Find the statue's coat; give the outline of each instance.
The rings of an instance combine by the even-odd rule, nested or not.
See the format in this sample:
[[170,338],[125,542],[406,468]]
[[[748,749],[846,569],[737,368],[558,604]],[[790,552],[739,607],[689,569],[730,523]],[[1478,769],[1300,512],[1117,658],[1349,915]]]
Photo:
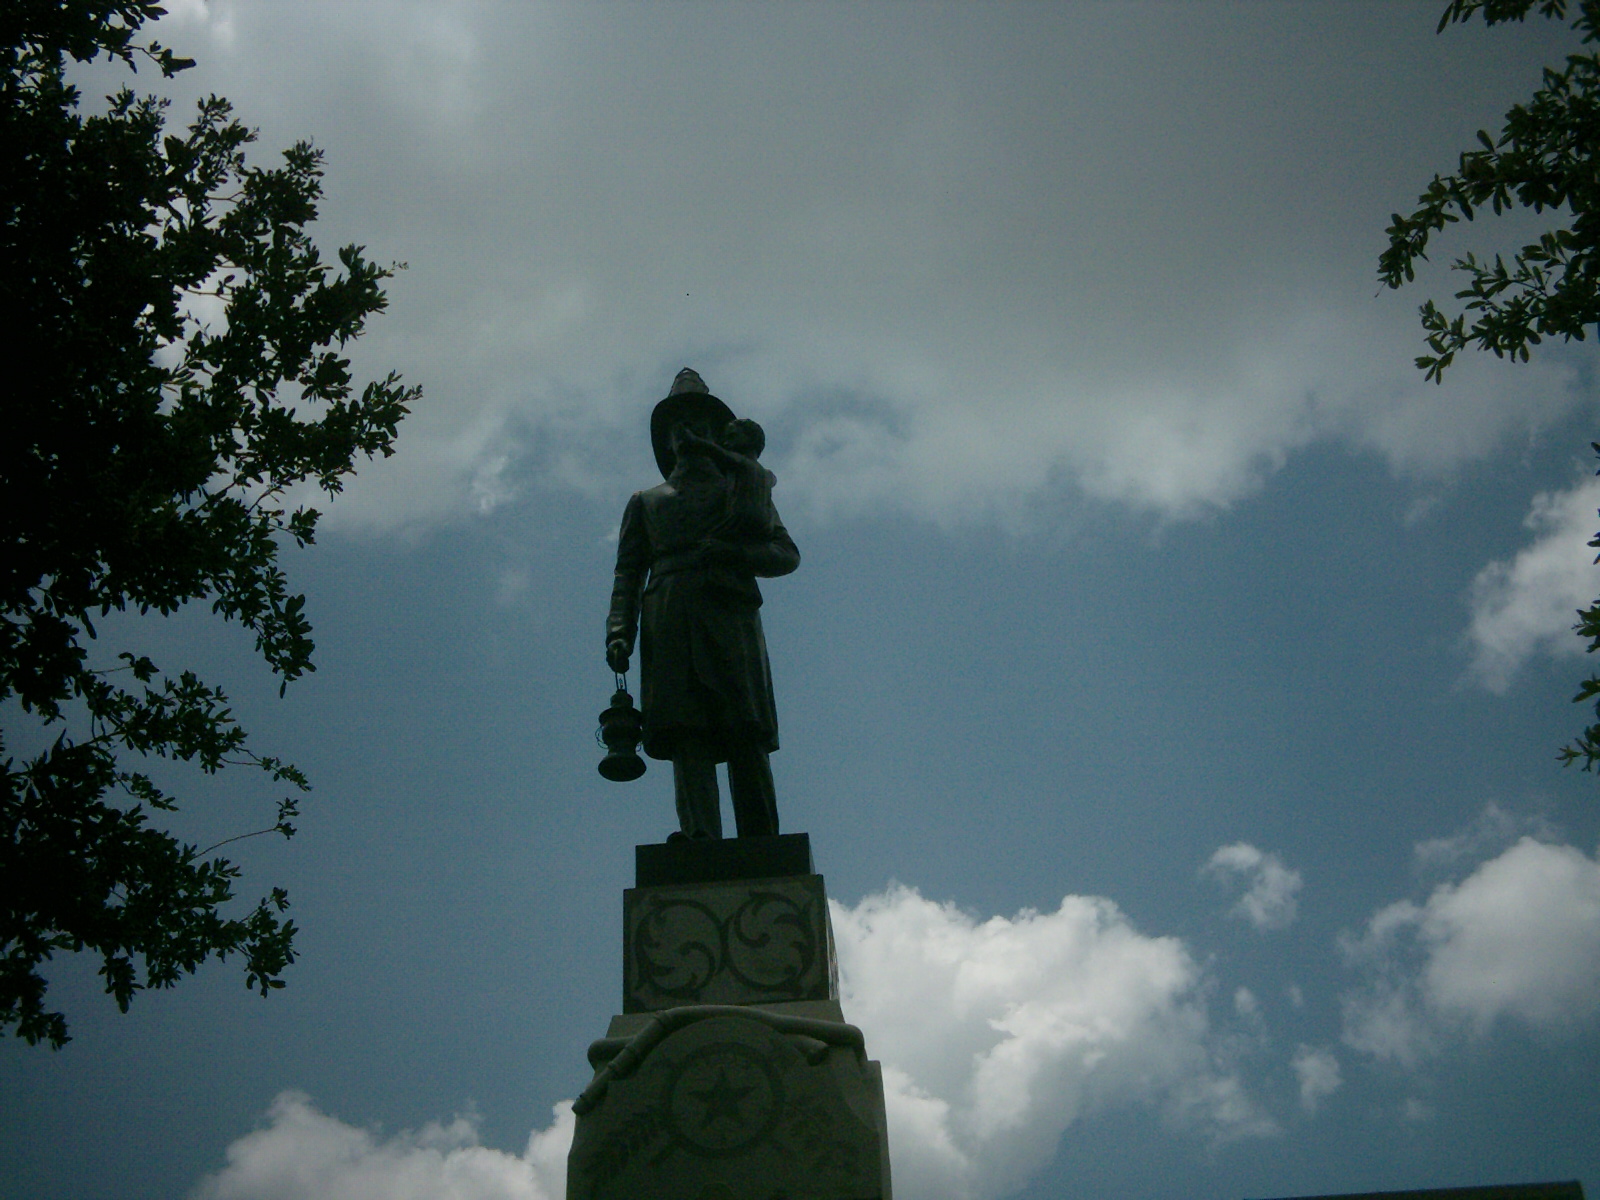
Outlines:
[[657,759],[672,759],[675,740],[687,734],[703,738],[721,760],[730,741],[774,751],[778,748],[778,726],[768,658],[759,612],[763,600],[755,578],[784,575],[797,568],[800,554],[774,511],[770,530],[760,542],[740,542],[741,563],[706,563],[699,546],[727,515],[729,482],[713,475],[689,481],[667,482],[631,496],[622,520],[607,637],[631,643],[638,628],[645,753]]

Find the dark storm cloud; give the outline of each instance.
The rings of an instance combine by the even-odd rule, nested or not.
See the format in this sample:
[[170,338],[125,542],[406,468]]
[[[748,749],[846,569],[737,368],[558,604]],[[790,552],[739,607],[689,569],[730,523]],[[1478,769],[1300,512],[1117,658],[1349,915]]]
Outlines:
[[[1447,434],[1439,429],[1440,400],[1415,377],[1414,296],[1374,298],[1374,262],[1387,216],[1520,94],[1565,43],[1548,29],[1433,32],[1428,5],[437,5],[193,6],[173,14],[171,40],[200,54],[204,76],[183,83],[226,90],[274,144],[312,131],[330,154],[328,237],[359,239],[412,264],[365,356],[402,365],[430,394],[407,430],[407,452],[353,490],[347,519],[428,520],[514,495],[529,442],[570,433],[565,480],[621,478],[645,455],[638,417],[678,366],[690,361],[741,407],[796,431],[773,450],[791,507],[821,514],[885,501],[943,521],[1004,515],[1060,479],[1091,495],[1181,516],[1249,493],[1298,449],[1325,438],[1375,449],[1400,468],[1430,471],[1477,455],[1572,404],[1570,366],[1555,356],[1518,372],[1458,367]],[[843,419],[810,399],[845,392],[897,414],[891,425]]]

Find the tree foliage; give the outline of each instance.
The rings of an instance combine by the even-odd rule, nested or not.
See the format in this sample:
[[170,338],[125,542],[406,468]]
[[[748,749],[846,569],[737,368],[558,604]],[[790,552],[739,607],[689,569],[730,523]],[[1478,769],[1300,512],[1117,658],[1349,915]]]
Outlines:
[[[1411,215],[1394,214],[1379,262],[1380,280],[1392,289],[1413,281],[1415,261],[1426,258],[1430,236],[1487,208],[1497,216],[1516,206],[1553,214],[1555,226],[1511,256],[1480,259],[1470,252],[1450,264],[1467,279],[1454,298],[1466,302],[1453,318],[1428,299],[1419,310],[1430,353],[1415,360],[1427,378],[1439,382],[1458,351],[1472,346],[1524,363],[1545,338],[1583,341],[1600,316],[1600,52],[1569,54],[1563,69],[1545,68],[1541,86],[1529,101],[1509,109],[1498,138],[1479,130],[1477,148],[1460,154],[1455,175],[1434,177]],[[1531,14],[1570,22],[1587,47],[1600,41],[1600,0],[1452,0],[1439,20],[1439,31],[1479,14],[1487,25],[1524,20]],[[1559,761],[1592,770],[1600,760],[1600,726],[1597,722],[1559,752]],[[1577,634],[1588,640],[1588,651],[1600,650],[1600,602],[1578,612]],[[1573,702],[1594,702],[1600,718],[1600,674],[1585,680]],[[1600,550],[1600,535],[1588,544]]]
[[311,544],[319,514],[286,498],[304,481],[336,494],[360,456],[390,455],[397,425],[418,393],[392,373],[357,390],[343,349],[386,304],[381,282],[392,274],[349,245],[329,264],[306,234],[320,198],[321,153],[302,141],[271,168],[246,162],[254,136],[215,95],[202,101],[187,128],[168,130],[166,102],[125,88],[87,115],[67,77],[68,60],[112,59],[170,77],[192,65],[138,32],[163,11],[148,0],[9,0],[0,11],[0,287],[7,384],[5,435],[0,438],[0,712],[8,732],[22,726],[37,752],[0,762],[0,1022],[31,1042],[68,1040],[64,1015],[48,1010],[42,964],[62,950],[97,954],[106,989],[125,1012],[137,990],[171,985],[210,958],[243,957],[246,985],[267,995],[294,957],[287,896],[277,887],[244,916],[228,915],[240,867],[160,830],[151,818],[178,806],[141,765],[152,758],[190,762],[209,775],[230,764],[255,768],[289,789],[268,831],[290,837],[305,778],[292,764],[251,752],[223,691],[188,672],[165,673],[145,656],[101,650],[94,621],[114,611],[169,614],[193,601],[246,628],[282,688],[313,668],[311,627],[277,560],[280,546]]
[[[1565,213],[1566,219],[1514,254],[1509,265],[1499,253],[1490,261],[1469,253],[1450,264],[1468,280],[1455,297],[1467,303],[1452,319],[1429,299],[1419,309],[1431,354],[1416,359],[1428,378],[1438,382],[1458,351],[1471,345],[1522,362],[1547,337],[1584,341],[1588,327],[1600,320],[1600,98],[1600,53],[1569,55],[1564,69],[1545,68],[1542,85],[1529,102],[1511,108],[1498,139],[1480,130],[1477,148],[1460,154],[1456,174],[1434,177],[1410,216],[1394,213],[1379,265],[1381,282],[1393,289],[1413,280],[1416,260],[1424,259],[1431,235],[1486,208],[1498,215],[1513,207]],[[1524,20],[1534,10],[1547,17],[1566,18],[1569,0],[1453,0],[1440,19],[1439,30],[1479,13],[1487,24]],[[1600,40],[1600,0],[1581,0],[1570,22],[1588,45]]]

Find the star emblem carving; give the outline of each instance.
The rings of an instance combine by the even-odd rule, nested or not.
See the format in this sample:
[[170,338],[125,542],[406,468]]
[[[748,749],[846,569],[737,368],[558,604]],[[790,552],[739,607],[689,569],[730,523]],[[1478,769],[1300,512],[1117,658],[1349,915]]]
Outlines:
[[742,1153],[769,1137],[785,1105],[779,1073],[758,1047],[732,1040],[722,1040],[699,1046],[678,1063],[669,1080],[663,1097],[669,1127],[681,1146],[695,1154],[716,1157]]
[[719,1068],[714,1083],[703,1089],[693,1090],[688,1093],[704,1106],[705,1112],[701,1125],[706,1128],[721,1118],[738,1122],[742,1120],[741,1102],[755,1090],[752,1086],[737,1087],[730,1082],[725,1068]]

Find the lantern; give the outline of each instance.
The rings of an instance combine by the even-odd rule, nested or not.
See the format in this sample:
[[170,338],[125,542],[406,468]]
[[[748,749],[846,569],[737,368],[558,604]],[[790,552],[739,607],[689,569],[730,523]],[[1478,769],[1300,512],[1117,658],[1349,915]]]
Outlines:
[[642,716],[624,686],[619,686],[612,696],[610,706],[601,713],[597,739],[606,747],[606,753],[598,766],[599,773],[606,779],[616,782],[625,782],[637,779],[645,773],[646,764],[637,752],[643,733]]

